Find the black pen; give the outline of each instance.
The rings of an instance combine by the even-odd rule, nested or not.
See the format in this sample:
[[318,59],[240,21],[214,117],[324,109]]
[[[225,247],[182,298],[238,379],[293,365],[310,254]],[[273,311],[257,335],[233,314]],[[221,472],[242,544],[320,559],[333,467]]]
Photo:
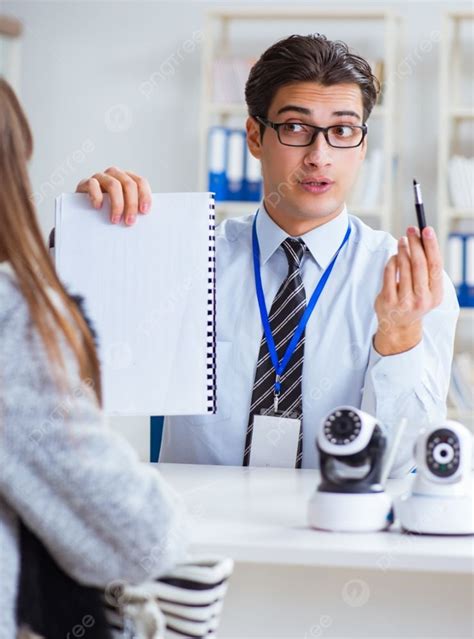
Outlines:
[[417,219],[420,232],[420,236],[422,244],[423,244],[422,234],[423,230],[426,226],[426,222],[422,197],[421,188],[418,182],[413,178],[414,193],[415,201],[415,206]]

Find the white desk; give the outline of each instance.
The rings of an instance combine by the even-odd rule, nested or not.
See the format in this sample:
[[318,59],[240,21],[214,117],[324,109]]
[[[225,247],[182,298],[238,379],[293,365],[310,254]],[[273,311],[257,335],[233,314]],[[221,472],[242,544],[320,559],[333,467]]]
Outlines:
[[[219,635],[220,639],[229,639],[341,637],[407,638],[414,637],[473,637],[473,539],[469,537],[446,537],[403,535],[393,528],[389,532],[344,534],[315,531],[306,525],[307,501],[317,485],[319,473],[311,470],[262,469],[235,467],[159,464],[162,474],[185,499],[193,518],[192,551],[230,556],[236,561],[236,569],[229,588]],[[409,480],[389,480],[388,491],[394,495],[404,492]]]

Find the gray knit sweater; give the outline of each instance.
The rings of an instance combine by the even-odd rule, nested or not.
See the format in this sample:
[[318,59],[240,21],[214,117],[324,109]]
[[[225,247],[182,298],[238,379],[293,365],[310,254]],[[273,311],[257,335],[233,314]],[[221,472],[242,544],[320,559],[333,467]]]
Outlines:
[[19,570],[19,551],[18,528],[19,516],[42,541],[59,565],[70,575],[81,583],[102,588],[116,580],[138,583],[160,576],[175,563],[184,559],[187,528],[181,503],[156,470],[142,463],[128,443],[105,427],[89,386],[80,381],[75,360],[64,345],[63,350],[71,391],[61,395],[51,377],[43,345],[32,325],[27,305],[17,285],[15,275],[9,266],[4,263],[0,265],[0,639],[14,639],[16,635],[15,608]]

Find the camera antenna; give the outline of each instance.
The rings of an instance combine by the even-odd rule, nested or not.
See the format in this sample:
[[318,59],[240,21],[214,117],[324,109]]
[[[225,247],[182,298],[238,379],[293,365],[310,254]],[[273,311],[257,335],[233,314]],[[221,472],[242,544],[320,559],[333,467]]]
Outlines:
[[382,486],[385,486],[387,480],[395,458],[398,449],[407,424],[407,418],[403,417],[396,428],[395,435],[392,440],[391,444],[386,453],[385,460],[382,468],[381,475],[381,479],[380,479]]

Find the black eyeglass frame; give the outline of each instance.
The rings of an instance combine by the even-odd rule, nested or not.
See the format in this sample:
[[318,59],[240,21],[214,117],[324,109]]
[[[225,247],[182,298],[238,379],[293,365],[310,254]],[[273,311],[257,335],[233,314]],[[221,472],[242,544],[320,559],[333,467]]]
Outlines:
[[[253,116],[255,120],[267,127],[273,128],[276,132],[280,143],[285,146],[296,147],[304,147],[311,146],[314,142],[319,132],[322,132],[328,145],[334,148],[341,148],[343,149],[356,148],[361,145],[368,131],[368,128],[366,124],[360,125],[332,125],[328,127],[320,127],[313,125],[300,122],[286,122],[278,123],[272,122],[260,116]],[[313,134],[309,143],[305,144],[290,144],[282,142],[279,131],[280,127],[289,124],[300,124],[306,127],[313,129]],[[358,144],[347,146],[337,146],[330,143],[328,133],[329,130],[341,126],[349,126],[360,129],[362,132],[362,137]]]

